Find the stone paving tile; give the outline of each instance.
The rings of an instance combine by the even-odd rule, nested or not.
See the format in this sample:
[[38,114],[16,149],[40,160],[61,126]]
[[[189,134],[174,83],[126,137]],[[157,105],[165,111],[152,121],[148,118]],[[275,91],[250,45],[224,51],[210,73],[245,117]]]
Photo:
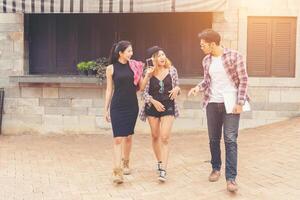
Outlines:
[[[151,148],[151,139],[148,134],[135,134],[134,141],[131,165],[133,169],[133,174],[126,176],[124,185],[115,186],[111,184],[112,144],[111,135],[107,133],[96,135],[34,135],[0,136],[0,200],[112,200],[149,200],[158,199],[165,200],[170,199],[174,200],[191,199],[207,200],[211,199],[216,200],[232,199],[241,200],[295,200],[300,198],[300,117],[286,121],[252,129],[242,130],[239,135],[239,150],[238,177],[239,191],[235,194],[231,194],[226,191],[226,184],[224,176],[224,165],[222,169],[222,178],[217,183],[211,183],[206,180],[210,171],[208,141],[207,132],[176,134],[172,135],[168,174],[168,181],[164,184],[158,183],[156,177],[154,155]],[[222,143],[222,156],[224,164],[224,147]]]

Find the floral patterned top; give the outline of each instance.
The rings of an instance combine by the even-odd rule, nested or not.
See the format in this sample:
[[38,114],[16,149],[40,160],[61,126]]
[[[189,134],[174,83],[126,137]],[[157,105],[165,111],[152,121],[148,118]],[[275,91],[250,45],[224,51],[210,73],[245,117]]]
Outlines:
[[[150,99],[151,101],[152,97],[153,96],[149,95],[150,79],[149,80],[145,88],[143,93],[142,94],[142,99],[144,102],[144,103],[140,112],[139,116],[142,121],[146,121],[147,116],[146,115],[145,110],[146,104],[151,105]],[[170,66],[170,70],[169,72],[171,76],[172,80],[172,86],[173,88],[177,86],[179,86],[178,74],[176,69],[173,65],[171,68]],[[178,106],[175,98],[174,102],[175,110],[175,117],[176,119],[179,115],[179,111]]]

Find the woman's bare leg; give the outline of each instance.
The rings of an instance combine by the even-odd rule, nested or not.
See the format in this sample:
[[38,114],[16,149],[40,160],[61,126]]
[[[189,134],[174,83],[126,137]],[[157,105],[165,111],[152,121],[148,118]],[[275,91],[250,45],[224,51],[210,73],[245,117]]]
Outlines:
[[160,134],[160,119],[155,117],[148,117],[148,121],[151,129],[152,141],[152,145],[155,156],[157,160],[157,161],[161,161],[161,151]]

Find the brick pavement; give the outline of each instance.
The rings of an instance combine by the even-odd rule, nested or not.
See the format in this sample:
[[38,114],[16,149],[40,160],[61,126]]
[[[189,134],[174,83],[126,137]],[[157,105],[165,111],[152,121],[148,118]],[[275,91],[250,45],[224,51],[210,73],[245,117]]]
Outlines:
[[267,199],[278,200],[295,200],[300,198],[300,118],[252,129],[242,130],[239,136],[239,164],[238,177],[239,191],[234,195],[226,192],[224,173],[224,165],[222,171],[222,178],[219,182],[211,183],[206,180],[210,171],[208,141],[206,132],[174,134],[171,141],[172,147],[170,155],[168,175],[168,182],[164,184],[159,184],[156,179],[154,155],[152,151],[149,135],[141,134],[135,134],[132,158],[133,174],[126,177],[126,182],[119,186],[113,186],[110,181],[111,169],[112,141],[109,133],[97,135],[54,135],[48,136],[42,135],[0,136],[0,200],[99,200],[112,199],[133,200],[156,199],[167,200],[204,199],[223,200],[227,199],[246,200]]

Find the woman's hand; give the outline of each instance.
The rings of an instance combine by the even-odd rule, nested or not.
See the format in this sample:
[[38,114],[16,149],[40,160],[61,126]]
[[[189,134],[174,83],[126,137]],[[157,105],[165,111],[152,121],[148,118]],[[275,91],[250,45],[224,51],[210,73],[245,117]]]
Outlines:
[[149,80],[152,76],[154,71],[154,67],[150,67],[146,69],[145,77],[141,77],[139,83],[139,89],[140,91],[144,91],[145,88]]
[[109,123],[111,122],[110,113],[108,109],[106,112],[105,110],[104,118],[105,116],[105,121]]
[[151,78],[153,75],[153,73],[155,69],[156,68],[152,66],[148,68],[147,68],[146,72],[145,77]]
[[175,100],[173,99],[177,98],[178,94],[179,94],[180,88],[177,86],[175,87],[171,90],[169,92],[169,96],[171,100]]
[[165,108],[163,104],[156,100],[152,99],[151,102],[155,108],[158,112],[162,112],[165,111]]

